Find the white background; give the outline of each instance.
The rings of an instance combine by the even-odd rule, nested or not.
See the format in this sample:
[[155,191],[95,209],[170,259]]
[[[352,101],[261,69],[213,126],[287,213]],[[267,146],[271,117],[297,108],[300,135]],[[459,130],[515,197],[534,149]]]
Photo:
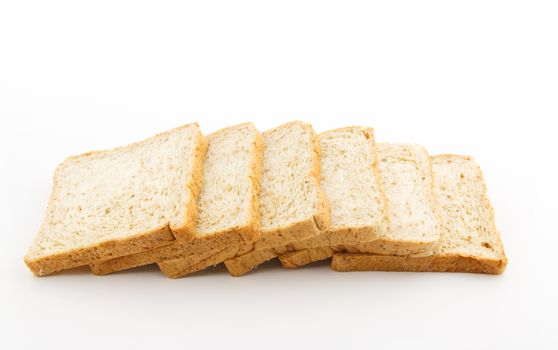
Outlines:
[[[0,349],[10,349],[193,348],[371,348],[490,349],[501,348],[558,348],[557,321],[557,253],[556,130],[553,125],[558,115],[558,10],[556,1],[243,1],[1,1],[0,6],[0,239]],[[472,154],[483,168],[510,265],[502,276],[417,273],[334,273],[326,263],[286,272],[275,261],[242,278],[230,278],[223,268],[215,268],[184,279],[168,280],[151,267],[104,277],[91,276],[86,269],[43,278],[32,277],[22,260],[44,216],[54,167],[69,155],[126,144],[191,121],[199,121],[205,133],[240,122],[254,121],[261,131],[296,118],[312,123],[318,132],[347,125],[373,125],[379,141],[413,142],[425,145],[432,154],[446,152]]]

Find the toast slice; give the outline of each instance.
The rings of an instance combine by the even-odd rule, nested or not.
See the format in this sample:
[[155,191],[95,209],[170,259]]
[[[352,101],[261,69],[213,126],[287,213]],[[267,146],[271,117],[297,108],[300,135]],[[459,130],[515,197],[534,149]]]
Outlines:
[[386,208],[386,199],[380,183],[377,165],[377,152],[372,129],[363,127],[349,127],[320,133],[319,138],[321,153],[320,163],[321,169],[320,183],[330,203],[331,217],[330,229],[321,234],[306,240],[295,241],[288,244],[261,251],[256,251],[226,262],[226,266],[233,275],[251,269],[265,261],[289,252],[312,248],[342,244],[353,244],[377,240],[387,223]]
[[199,218],[197,224],[194,239],[188,242],[178,242],[156,249],[96,263],[90,266],[94,274],[101,275],[170,259],[184,258],[188,261],[194,259],[204,259],[228,247],[237,247],[247,242],[253,242],[259,238],[259,227],[260,223],[258,197],[261,174],[263,151],[263,143],[262,136],[252,123],[246,123],[216,131],[208,136],[208,149],[203,167],[204,173],[203,185],[198,203]]
[[203,159],[207,148],[207,140],[200,132],[197,124],[191,124],[171,130],[135,144],[104,151],[91,152],[66,159],[55,171],[52,192],[46,212],[45,219],[24,260],[33,273],[40,276],[66,269],[89,264],[95,261],[139,252],[170,244],[176,240],[187,241],[193,237],[197,209],[195,204],[201,187]]
[[434,198],[433,189],[433,181],[430,156],[422,146],[417,145],[378,143],[379,168],[382,185],[387,197],[387,212],[389,223],[385,226],[380,239],[367,242],[363,241],[352,244],[332,244],[316,248],[312,251],[305,252],[298,251],[282,255],[280,259],[284,267],[291,268],[301,266],[319,260],[331,257],[334,251],[360,253],[371,253],[385,255],[402,255],[427,256],[432,255],[439,245],[441,230],[438,208]]
[[503,272],[507,264],[507,260],[500,237],[495,225],[493,209],[488,199],[486,187],[481,170],[471,157],[451,155],[442,155],[433,157],[433,169],[435,181],[434,191],[441,208],[443,232],[440,248],[434,255],[426,257],[405,257],[347,253],[335,253],[332,263],[332,268],[337,271],[399,271],[466,272],[476,273],[499,274]]
[[190,258],[180,260],[160,262],[159,267],[167,276],[176,278],[218,263],[225,261],[229,272],[234,275],[240,275],[248,272],[252,269],[235,263],[253,255],[261,258],[261,251],[291,242],[306,239],[317,235],[329,227],[329,204],[319,185],[319,147],[316,135],[311,125],[295,121],[264,132],[263,137],[265,146],[260,200],[261,216],[261,239],[254,244],[219,252],[218,256],[194,261]]

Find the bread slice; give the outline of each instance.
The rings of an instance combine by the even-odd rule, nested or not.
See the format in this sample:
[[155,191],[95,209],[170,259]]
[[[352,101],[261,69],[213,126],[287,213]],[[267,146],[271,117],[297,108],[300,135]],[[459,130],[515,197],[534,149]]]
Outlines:
[[329,205],[319,185],[319,147],[316,135],[311,125],[296,121],[278,127],[263,133],[265,148],[263,165],[262,186],[260,196],[261,218],[261,238],[255,244],[219,252],[219,255],[202,261],[190,259],[160,262],[159,267],[168,277],[180,277],[203,268],[225,261],[230,273],[234,275],[244,274],[252,269],[238,263],[250,256],[257,256],[261,259],[261,250],[304,239],[317,235],[329,226]]
[[25,262],[35,275],[45,275],[62,270],[89,264],[97,260],[135,253],[172,243],[176,240],[186,241],[192,238],[196,219],[196,201],[201,185],[203,160],[207,145],[206,139],[200,132],[197,124],[190,124],[158,135],[138,143],[110,150],[93,152],[69,158],[59,165],[55,172],[52,192],[43,223],[25,258]]
[[321,154],[320,163],[321,169],[320,184],[330,202],[331,216],[330,229],[319,235],[306,240],[296,241],[264,251],[257,251],[227,262],[227,267],[232,274],[255,267],[265,261],[277,256],[316,247],[321,247],[342,244],[353,244],[377,240],[386,224],[386,199],[380,183],[377,165],[377,151],[372,128],[360,127],[348,127],[329,131],[320,134],[319,139]]
[[263,136],[265,145],[264,164],[262,179],[262,188],[260,197],[262,226],[261,226],[261,239],[254,244],[254,251],[272,247],[289,242],[313,237],[329,227],[330,218],[329,204],[319,184],[320,170],[319,158],[320,150],[316,134],[311,125],[295,121],[265,132]]
[[383,271],[422,271],[445,272],[464,272],[498,274],[503,272],[507,264],[507,259],[494,220],[494,212],[487,196],[487,191],[481,170],[471,157],[451,155],[440,155],[433,158],[433,169],[435,180],[435,195],[441,207],[443,230],[441,244],[436,254],[426,257],[405,257],[347,253],[335,254],[332,263],[332,269],[339,271],[362,271],[366,270]]
[[259,228],[260,224],[258,198],[261,174],[263,151],[263,141],[261,135],[252,123],[246,123],[216,131],[208,136],[208,149],[204,164],[204,176],[202,189],[198,203],[199,215],[194,239],[186,243],[178,242],[156,249],[136,254],[121,257],[93,264],[91,268],[94,273],[100,275],[166,260],[185,257],[188,262],[194,257],[204,259],[228,247],[236,247],[247,242],[253,242],[259,238]]
[[379,167],[382,185],[387,197],[387,212],[389,223],[385,226],[380,238],[374,241],[343,244],[330,244],[330,248],[322,246],[313,251],[284,254],[280,259],[284,266],[290,268],[301,266],[317,260],[321,260],[330,257],[334,251],[362,253],[372,253],[386,255],[432,255],[439,244],[441,229],[437,205],[434,198],[433,189],[433,181],[430,158],[426,150],[421,146],[417,145],[378,143],[378,149]]

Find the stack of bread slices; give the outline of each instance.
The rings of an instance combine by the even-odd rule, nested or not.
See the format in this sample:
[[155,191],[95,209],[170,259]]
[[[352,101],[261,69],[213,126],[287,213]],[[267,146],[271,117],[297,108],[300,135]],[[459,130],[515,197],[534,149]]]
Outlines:
[[128,146],[68,158],[55,170],[53,188],[43,223],[24,260],[34,274],[40,276],[80,266],[89,266],[94,274],[103,275],[148,264],[156,264],[167,277],[178,278],[223,262],[233,277],[245,274],[267,260],[278,258],[285,268],[294,268],[332,257],[331,267],[337,271],[398,271],[465,272],[499,274],[505,269],[507,261],[495,222],[481,170],[471,157],[447,154],[431,156],[420,145],[375,143],[373,128],[350,127],[328,131],[317,135],[311,125],[295,121],[261,133],[250,123],[232,126],[204,136],[196,124],[189,124]]

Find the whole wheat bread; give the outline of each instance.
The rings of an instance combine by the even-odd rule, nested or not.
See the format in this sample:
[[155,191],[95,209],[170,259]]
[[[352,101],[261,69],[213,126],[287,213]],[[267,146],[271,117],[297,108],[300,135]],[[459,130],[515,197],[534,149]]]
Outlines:
[[180,277],[187,274],[224,261],[231,274],[236,275],[244,274],[250,270],[240,263],[249,254],[259,255],[264,249],[307,238],[317,235],[329,226],[329,205],[319,185],[319,147],[314,130],[310,125],[296,121],[281,126],[263,133],[265,147],[260,202],[262,226],[260,240],[253,244],[230,248],[222,251],[210,258],[201,256],[158,262],[159,267],[168,277]]
[[362,271],[366,270],[381,271],[425,271],[448,272],[465,272],[498,274],[503,272],[507,264],[507,259],[494,220],[494,212],[487,196],[487,191],[481,170],[471,157],[451,155],[440,155],[433,158],[433,169],[435,181],[434,193],[441,209],[443,230],[441,243],[438,250],[434,255],[427,257],[409,257],[385,256],[369,254],[335,253],[332,263],[332,269],[339,271]]
[[208,149],[203,168],[204,172],[203,186],[198,203],[199,217],[194,238],[187,243],[178,242],[159,248],[144,252],[125,256],[93,264],[91,268],[94,273],[100,275],[162,261],[184,257],[184,261],[202,260],[226,248],[234,248],[244,244],[253,242],[259,238],[259,229],[260,223],[258,198],[262,166],[263,148],[262,136],[251,122],[223,129],[208,135]]
[[321,170],[320,183],[330,203],[331,215],[330,229],[315,237],[308,239],[294,242],[262,251],[253,252],[236,259],[236,263],[245,269],[252,268],[276,256],[289,256],[290,253],[313,248],[342,244],[355,244],[377,240],[387,224],[386,209],[386,199],[378,174],[376,145],[374,139],[373,129],[364,127],[348,127],[324,132],[319,135],[321,154],[320,162]]
[[324,244],[312,252],[302,252],[298,251],[282,255],[280,259],[285,267],[292,268],[330,257],[334,251],[361,253],[371,253],[385,255],[403,255],[426,256],[432,255],[439,244],[441,228],[438,210],[433,191],[433,181],[430,158],[427,152],[422,146],[417,145],[378,143],[379,168],[382,185],[387,197],[387,211],[389,222],[382,232],[380,239],[368,242],[360,242],[344,244],[330,244],[330,250]]
[[207,145],[206,139],[199,131],[198,124],[190,124],[158,135],[138,143],[105,151],[92,152],[69,158],[57,167],[54,175],[53,188],[44,221],[25,258],[25,262],[35,275],[45,275],[61,270],[89,264],[95,261],[139,252],[169,244],[177,240],[186,241],[192,238],[196,219],[196,201],[201,186],[202,172],[201,168]]

